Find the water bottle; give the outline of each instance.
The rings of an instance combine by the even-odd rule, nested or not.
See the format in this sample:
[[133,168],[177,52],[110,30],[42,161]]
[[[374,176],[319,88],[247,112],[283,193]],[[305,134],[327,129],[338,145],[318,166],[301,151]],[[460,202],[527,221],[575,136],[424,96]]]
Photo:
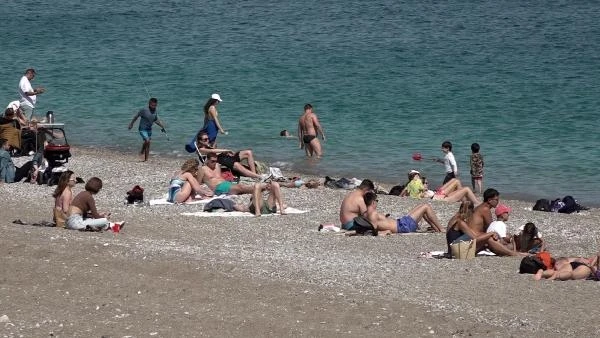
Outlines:
[[46,113],[47,123],[53,124],[51,123],[54,123],[54,118],[53,111],[49,111]]

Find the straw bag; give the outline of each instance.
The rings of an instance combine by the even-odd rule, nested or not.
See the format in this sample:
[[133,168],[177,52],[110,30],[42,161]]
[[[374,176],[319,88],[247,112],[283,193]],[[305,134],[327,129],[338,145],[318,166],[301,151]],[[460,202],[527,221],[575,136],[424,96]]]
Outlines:
[[468,241],[462,241],[450,244],[452,256],[459,259],[471,259],[475,257],[476,249],[476,241],[477,240],[473,239]]

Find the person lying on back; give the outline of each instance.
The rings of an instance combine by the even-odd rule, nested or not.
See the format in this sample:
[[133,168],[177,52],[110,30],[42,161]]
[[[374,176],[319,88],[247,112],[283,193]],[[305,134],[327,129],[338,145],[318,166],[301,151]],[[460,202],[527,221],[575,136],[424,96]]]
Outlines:
[[380,234],[383,232],[392,233],[406,233],[417,232],[419,222],[423,219],[437,232],[443,232],[442,227],[437,216],[429,204],[425,203],[418,205],[411,210],[403,217],[396,219],[391,218],[377,212],[378,199],[376,194],[370,190],[364,196],[364,202],[367,208],[366,217],[367,219]]

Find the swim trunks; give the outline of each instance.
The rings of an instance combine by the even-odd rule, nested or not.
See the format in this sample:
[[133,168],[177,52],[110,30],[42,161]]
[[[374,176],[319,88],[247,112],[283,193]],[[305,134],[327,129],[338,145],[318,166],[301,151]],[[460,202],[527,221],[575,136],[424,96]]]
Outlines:
[[215,196],[221,195],[224,194],[228,194],[233,184],[233,183],[228,181],[224,181],[220,183],[215,187]]
[[174,203],[175,203],[176,195],[181,189],[184,183],[185,182],[178,177],[175,177],[171,179],[169,188],[167,202]]
[[[269,214],[273,214],[277,212],[277,207],[276,205],[271,208],[268,205],[267,200],[263,200],[260,211],[261,215]],[[249,212],[254,214],[255,212],[255,208],[254,204],[251,204],[249,207]]]
[[316,135],[304,135],[303,138],[303,142],[306,144],[310,143],[312,140],[316,138]]
[[152,134],[152,130],[151,129],[149,130],[139,130],[139,133],[143,140],[145,141],[149,141],[151,138]]
[[353,229],[355,225],[354,220],[351,220],[346,223],[342,224],[342,229],[349,230],[353,230]]
[[414,219],[408,215],[407,215],[397,219],[397,233],[406,233],[415,232],[417,229],[418,225]]

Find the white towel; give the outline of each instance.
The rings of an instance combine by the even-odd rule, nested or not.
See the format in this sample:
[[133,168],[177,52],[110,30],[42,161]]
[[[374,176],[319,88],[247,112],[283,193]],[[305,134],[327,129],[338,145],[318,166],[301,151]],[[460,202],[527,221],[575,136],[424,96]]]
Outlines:
[[[225,198],[229,199],[231,197],[228,195],[226,195],[222,194],[224,195],[215,196],[211,198],[199,200],[193,200],[189,202],[181,203],[184,204],[205,204],[215,199],[220,198]],[[156,205],[172,205],[177,203],[172,203],[167,201],[167,195],[166,194],[164,198],[150,200],[149,203],[151,206]]]
[[[181,214],[187,216],[211,217],[253,217],[254,214],[247,212],[234,211],[230,212],[207,212],[202,211],[198,212],[186,212]],[[306,210],[301,210],[289,207],[284,211],[288,214],[297,214],[306,213]],[[281,215],[278,211],[277,213],[271,214],[262,215],[262,216]]]

